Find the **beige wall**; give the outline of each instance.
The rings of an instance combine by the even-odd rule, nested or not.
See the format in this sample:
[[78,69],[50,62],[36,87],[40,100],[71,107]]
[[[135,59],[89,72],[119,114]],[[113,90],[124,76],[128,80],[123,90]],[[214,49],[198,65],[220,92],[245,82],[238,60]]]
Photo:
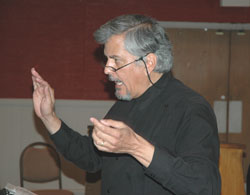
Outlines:
[[[20,185],[19,178],[19,156],[26,145],[36,141],[46,141],[50,142],[47,132],[40,120],[35,117],[33,112],[32,101],[31,99],[0,99],[0,122],[1,126],[0,135],[0,188],[2,188],[8,183],[19,186]],[[59,117],[61,118],[71,127],[82,134],[87,134],[87,125],[92,125],[89,121],[89,117],[93,116],[98,118],[102,118],[112,105],[114,101],[94,101],[72,100],[57,100],[56,105],[56,111]],[[67,161],[63,160],[62,162],[63,176],[63,188],[72,190],[73,191],[80,195],[84,194],[85,172],[81,170]],[[28,183],[24,183],[25,187],[30,189],[38,187],[44,187]],[[45,187],[56,187],[56,183],[48,183]]]

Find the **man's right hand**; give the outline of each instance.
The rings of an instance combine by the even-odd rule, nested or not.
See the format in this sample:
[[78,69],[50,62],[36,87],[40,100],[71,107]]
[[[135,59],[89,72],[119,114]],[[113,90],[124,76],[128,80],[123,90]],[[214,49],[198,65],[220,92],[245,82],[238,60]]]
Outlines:
[[58,131],[61,125],[61,121],[60,120],[56,115],[54,109],[55,100],[54,95],[54,91],[50,86],[39,74],[33,67],[31,70],[33,84],[34,90],[33,95],[33,99],[34,109],[37,116],[42,120],[44,124],[51,134],[52,134]]

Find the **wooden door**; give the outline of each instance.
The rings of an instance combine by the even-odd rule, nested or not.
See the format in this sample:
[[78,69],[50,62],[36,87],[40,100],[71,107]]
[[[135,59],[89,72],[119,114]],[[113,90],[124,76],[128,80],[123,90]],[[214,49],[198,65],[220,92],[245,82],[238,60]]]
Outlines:
[[242,128],[240,133],[229,133],[229,142],[234,143],[240,143],[245,145],[246,149],[244,150],[245,154],[243,160],[244,175],[246,176],[248,167],[250,163],[250,31],[245,31],[245,34],[240,33],[236,32],[231,32],[231,48],[230,83],[230,98],[229,96],[230,101],[242,101]]
[[[168,29],[167,32],[173,45],[173,49],[174,63],[173,72],[176,78],[180,79],[182,81],[187,85],[205,97],[213,107],[215,101],[226,101],[228,98],[228,80],[229,62],[230,46],[229,32],[225,32],[218,35],[217,31],[213,30],[191,29]],[[220,139],[223,143],[227,140],[225,134],[220,134]],[[221,129],[218,130],[221,132]]]
[[250,32],[246,30],[244,36],[235,31],[225,31],[222,33],[218,33],[214,30],[205,31],[200,29],[168,29],[167,32],[173,45],[174,65],[173,72],[176,77],[195,90],[204,96],[210,103],[213,107],[214,102],[219,100],[224,101],[242,101],[242,131],[238,133],[230,133],[227,135],[224,133],[220,133],[220,141],[225,142],[242,144],[246,146],[245,153],[245,158],[243,160],[244,175],[246,176],[248,166],[250,162]]
[[204,96],[210,103],[212,105],[215,100],[219,100],[227,95],[228,64],[229,46],[229,37],[227,32],[223,35],[216,35],[216,31],[212,30],[205,31],[198,29],[168,29],[167,32],[173,45],[173,50],[174,62],[173,73],[175,77],[179,79],[192,88]]

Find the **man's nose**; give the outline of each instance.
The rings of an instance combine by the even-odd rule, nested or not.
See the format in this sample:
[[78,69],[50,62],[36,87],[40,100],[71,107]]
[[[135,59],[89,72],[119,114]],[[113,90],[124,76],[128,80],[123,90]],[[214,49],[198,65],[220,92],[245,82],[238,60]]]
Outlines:
[[115,71],[114,72],[115,69],[112,63],[108,60],[104,67],[104,74],[106,74],[106,75],[114,73]]
[[111,73],[111,68],[107,66],[107,63],[104,67],[104,74],[108,75],[109,74]]

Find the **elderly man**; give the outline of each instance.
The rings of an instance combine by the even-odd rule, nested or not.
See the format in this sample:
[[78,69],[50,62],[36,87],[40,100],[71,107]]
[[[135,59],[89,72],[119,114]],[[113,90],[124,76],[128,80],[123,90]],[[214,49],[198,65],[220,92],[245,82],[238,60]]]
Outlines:
[[160,195],[181,194],[220,195],[220,177],[218,168],[219,148],[218,134],[216,120],[212,109],[205,99],[173,77],[171,73],[172,64],[171,45],[163,28],[152,18],[140,15],[123,15],[112,20],[101,26],[94,34],[96,41],[104,45],[104,53],[107,58],[107,62],[104,71],[111,81],[115,82],[116,96],[119,100],[114,104],[103,120],[99,120],[95,118],[90,119],[94,126],[92,136],[83,136],[69,128],[66,124],[57,117],[54,109],[54,92],[48,83],[33,69],[31,70],[34,87],[33,101],[36,114],[43,122],[51,134],[51,138],[64,157],[83,169],[93,172],[102,170],[102,195],[110,194],[119,195]]

